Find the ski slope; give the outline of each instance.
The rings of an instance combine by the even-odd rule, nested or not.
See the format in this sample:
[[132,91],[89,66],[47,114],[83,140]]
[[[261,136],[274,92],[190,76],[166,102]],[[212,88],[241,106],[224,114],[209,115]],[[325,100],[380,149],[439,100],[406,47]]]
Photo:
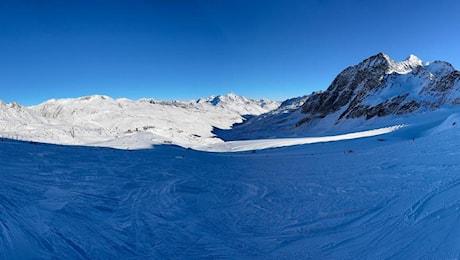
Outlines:
[[9,259],[265,259],[455,259],[460,257],[460,160],[460,145],[459,112],[445,111],[419,117],[402,128],[377,136],[247,152],[227,153],[202,152],[170,145],[157,145],[150,149],[129,151],[106,148],[38,144],[4,139],[0,144],[0,259]]

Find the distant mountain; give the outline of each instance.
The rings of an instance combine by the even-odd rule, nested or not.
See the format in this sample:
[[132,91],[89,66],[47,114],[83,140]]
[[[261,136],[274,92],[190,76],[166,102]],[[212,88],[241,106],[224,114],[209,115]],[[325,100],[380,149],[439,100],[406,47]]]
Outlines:
[[203,98],[196,101],[197,103],[202,104],[211,104],[211,105],[236,112],[241,115],[258,115],[277,108],[280,104],[277,102],[266,99],[262,99],[256,100],[237,95],[233,93],[228,93],[230,94],[216,96],[212,96],[208,98]]
[[205,145],[209,143],[222,142],[211,132],[215,127],[227,129],[236,123],[241,123],[246,115],[258,115],[279,107],[279,103],[267,100],[258,100],[250,99],[233,94],[229,94],[195,101],[157,101],[153,99],[143,99],[136,101],[125,99],[113,99],[107,96],[97,95],[79,98],[61,99],[53,99],[33,107],[25,107],[15,103],[8,104],[0,103],[0,137],[51,143],[103,146],[122,148],[138,148],[147,147],[155,143],[169,143],[181,145],[187,147]]
[[[432,111],[444,106],[460,104],[460,72],[447,62],[439,61],[424,64],[420,59],[413,55],[401,62],[396,62],[383,52],[366,59],[358,64],[347,68],[340,73],[325,91],[318,91],[299,100],[304,100],[303,104],[286,109],[291,105],[283,104],[276,110],[251,119],[240,125],[236,125],[231,131],[224,131],[220,132],[224,139],[233,140],[242,138],[246,139],[295,136],[316,135],[324,133],[344,132],[372,124],[383,124],[392,118],[419,112]],[[285,111],[281,116],[279,111]]]

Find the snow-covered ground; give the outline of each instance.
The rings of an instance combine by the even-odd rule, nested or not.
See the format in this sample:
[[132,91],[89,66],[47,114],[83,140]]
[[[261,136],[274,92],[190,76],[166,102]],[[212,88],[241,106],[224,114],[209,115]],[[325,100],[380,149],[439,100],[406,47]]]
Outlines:
[[150,149],[132,151],[103,148],[38,144],[7,140],[0,141],[0,259],[72,259],[79,258],[102,259],[223,259],[386,259],[455,259],[460,257],[460,144],[460,111],[446,109],[413,117],[394,118],[391,122],[407,126],[382,135],[355,139],[236,153],[216,153],[202,152],[170,145],[157,145]]
[[229,129],[233,124],[243,122],[246,115],[258,115],[272,110],[278,107],[279,103],[263,99],[259,100],[250,99],[230,93],[226,95],[216,96],[195,101],[159,101],[151,99],[143,99],[135,101],[127,99],[115,99],[105,96],[97,95],[79,98],[59,99],[53,99],[33,107],[25,107],[15,103],[7,104],[0,102],[0,137],[20,140],[60,144],[95,146],[102,146],[125,149],[132,149],[147,148],[154,144],[166,143],[180,145],[184,147],[213,144],[223,142],[213,134],[214,128]]
[[203,146],[191,147],[197,150],[201,150],[211,152],[236,152],[260,150],[264,149],[306,144],[310,144],[326,142],[340,141],[368,137],[377,136],[390,133],[406,126],[404,125],[397,125],[393,126],[370,130],[336,135],[316,137],[290,138],[283,138],[263,139],[251,140],[231,141],[209,145],[210,146]]
[[[143,99],[136,101],[125,99],[113,99],[109,97],[97,95],[80,98],[64,99],[53,99],[36,106],[26,107],[14,103],[10,104],[0,103],[0,137],[17,140],[69,145],[78,145],[115,148],[122,149],[149,149],[152,145],[165,144],[174,144],[187,148],[204,151],[221,152],[236,152],[281,147],[285,146],[352,139],[378,135],[396,130],[404,125],[383,124],[377,129],[373,129],[374,125],[359,128],[344,124],[338,132],[327,133],[316,131],[325,135],[321,136],[294,138],[273,138],[264,140],[226,141],[219,134],[229,135],[232,131],[232,125],[242,123],[245,115],[258,115],[265,112],[267,116],[276,115],[283,116],[284,111],[291,109],[297,109],[305,101],[305,97],[291,99],[292,104],[284,105],[276,111],[279,103],[266,100],[253,100],[233,94],[226,95],[186,102],[174,101],[157,101],[149,99]],[[273,127],[259,132],[271,135],[281,134],[281,129],[276,128],[277,124]],[[238,130],[233,136],[242,135]],[[351,129],[358,129],[354,133]],[[294,123],[288,126],[293,128]]]

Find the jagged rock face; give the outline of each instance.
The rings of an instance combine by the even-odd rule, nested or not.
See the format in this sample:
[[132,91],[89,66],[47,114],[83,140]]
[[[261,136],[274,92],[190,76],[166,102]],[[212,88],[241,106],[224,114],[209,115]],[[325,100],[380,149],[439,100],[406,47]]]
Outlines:
[[448,104],[460,104],[460,72],[455,70],[452,65],[446,62],[437,61],[427,65],[423,65],[421,60],[411,54],[407,60],[397,63],[384,53],[380,53],[363,61],[357,65],[347,68],[337,76],[326,91],[313,93],[301,108],[301,112],[306,116],[295,125],[299,126],[320,118],[333,115],[337,115],[336,124],[344,119],[383,117],[392,114],[407,114],[422,109],[435,109]]

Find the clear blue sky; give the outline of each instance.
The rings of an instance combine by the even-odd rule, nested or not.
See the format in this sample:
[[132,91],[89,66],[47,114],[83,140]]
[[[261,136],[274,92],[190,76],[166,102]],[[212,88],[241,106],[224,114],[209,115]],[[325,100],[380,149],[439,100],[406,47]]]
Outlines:
[[255,98],[265,97],[277,100],[308,94],[315,90],[325,89],[341,70],[381,51],[398,60],[404,60],[411,52],[425,61],[442,60],[450,61],[458,70],[460,63],[460,1],[434,0],[415,1],[403,0],[388,1],[344,0],[278,0],[202,0],[165,1],[73,0],[7,1],[0,1],[0,99],[9,102],[14,101],[27,105],[37,104],[50,98],[75,97],[96,94],[131,98],[152,97],[165,100],[175,99],[184,100],[231,92]]

